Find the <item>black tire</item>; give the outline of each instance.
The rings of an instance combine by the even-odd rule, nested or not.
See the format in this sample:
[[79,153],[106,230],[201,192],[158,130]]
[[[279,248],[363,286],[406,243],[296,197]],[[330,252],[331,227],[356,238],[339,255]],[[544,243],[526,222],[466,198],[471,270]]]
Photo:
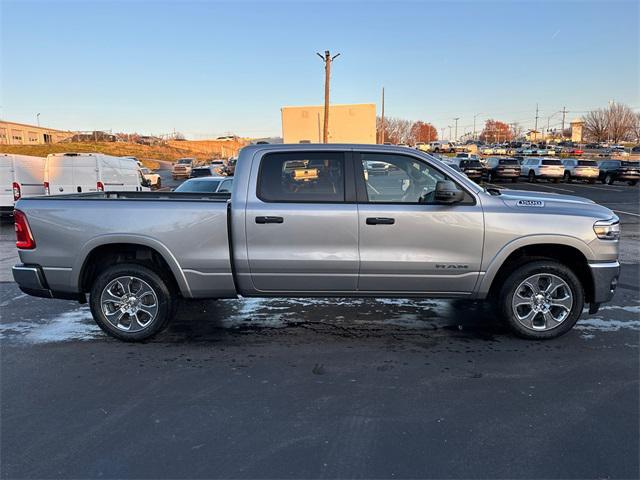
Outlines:
[[604,183],[605,183],[609,185],[613,185],[615,181],[615,180],[613,176],[614,175],[608,174],[605,176]]
[[595,184],[596,182],[596,180],[594,179],[589,179],[588,182],[590,184]]
[[156,189],[158,189],[162,188],[162,183],[160,178],[159,177],[156,183]]
[[558,183],[560,182],[560,178],[554,178],[553,181],[553,183]]
[[532,170],[531,170],[528,175],[528,179],[529,183],[534,183],[536,181],[535,172]]
[[[527,339],[540,340],[556,338],[570,331],[578,320],[584,307],[584,290],[578,278],[572,270],[558,262],[550,259],[548,260],[536,260],[520,265],[505,279],[499,291],[498,302],[499,311],[502,318],[516,335]],[[571,309],[565,318],[558,325],[546,330],[537,330],[525,327],[516,317],[512,307],[512,302],[517,290],[526,279],[537,274],[549,274],[559,277],[567,284],[573,297]]]
[[518,178],[512,178],[511,181],[512,183],[516,183],[518,180]]
[[[91,287],[89,303],[94,320],[105,333],[117,339],[129,342],[137,342],[149,339],[164,329],[175,314],[177,303],[177,299],[169,280],[164,278],[157,272],[145,266],[137,264],[117,264],[107,268],[98,274]],[[127,277],[129,276],[144,280],[153,291],[157,299],[157,313],[153,320],[139,331],[133,332],[127,332],[113,325],[107,318],[101,306],[101,295],[110,282],[120,277]]]
[[638,182],[637,180],[632,180],[627,183],[631,186],[635,186]]
[[572,178],[571,177],[570,172],[565,172],[564,176],[564,180],[566,183],[570,183],[572,182]]

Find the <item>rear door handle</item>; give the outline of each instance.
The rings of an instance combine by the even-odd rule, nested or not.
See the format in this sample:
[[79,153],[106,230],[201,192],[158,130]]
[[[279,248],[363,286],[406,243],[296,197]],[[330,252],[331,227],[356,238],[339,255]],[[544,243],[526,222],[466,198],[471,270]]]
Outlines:
[[366,219],[366,224],[369,225],[391,225],[395,223],[395,219],[393,218],[381,217],[370,217]]
[[284,220],[283,217],[269,216],[257,216],[259,217],[255,217],[255,222],[258,224],[265,224],[269,223],[282,224]]

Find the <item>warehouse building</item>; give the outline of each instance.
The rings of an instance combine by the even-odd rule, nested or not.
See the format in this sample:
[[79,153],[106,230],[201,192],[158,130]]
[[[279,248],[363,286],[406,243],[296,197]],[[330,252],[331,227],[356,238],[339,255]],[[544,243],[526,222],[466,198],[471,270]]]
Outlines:
[[31,125],[4,121],[0,120],[0,145],[31,145],[53,143],[60,142],[71,137],[74,132],[63,131]]
[[[329,143],[353,143],[376,144],[376,109],[375,104],[346,104],[344,105],[331,105],[329,111],[329,129],[328,139]],[[282,131],[284,143],[323,143],[324,106],[301,106],[299,107],[285,107],[281,108],[282,120]]]

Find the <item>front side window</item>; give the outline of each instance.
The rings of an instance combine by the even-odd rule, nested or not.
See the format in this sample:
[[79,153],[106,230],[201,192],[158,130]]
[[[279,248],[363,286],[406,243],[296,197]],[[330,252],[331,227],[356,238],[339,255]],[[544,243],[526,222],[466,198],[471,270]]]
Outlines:
[[[448,176],[431,166],[415,158],[403,155],[370,153],[362,153],[361,158],[364,177],[369,203],[410,203],[431,204],[435,203],[435,189],[437,181],[450,180]],[[375,169],[368,168],[371,165],[376,165]]]
[[344,154],[335,152],[292,152],[267,154],[262,159],[258,180],[258,198],[267,202],[329,202],[336,203],[345,201]]

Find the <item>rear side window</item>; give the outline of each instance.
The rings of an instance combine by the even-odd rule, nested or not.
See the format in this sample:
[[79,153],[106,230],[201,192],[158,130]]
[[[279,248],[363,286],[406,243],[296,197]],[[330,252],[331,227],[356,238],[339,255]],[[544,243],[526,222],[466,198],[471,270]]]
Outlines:
[[499,162],[500,165],[519,165],[518,161],[514,159],[500,159]]
[[562,164],[560,160],[542,160],[542,165],[562,165]]
[[344,154],[336,152],[293,152],[266,154],[262,159],[259,171],[257,197],[266,202],[327,202],[336,203],[345,201]]
[[597,163],[596,161],[588,160],[581,160],[577,162],[579,166],[590,166],[597,167]]

